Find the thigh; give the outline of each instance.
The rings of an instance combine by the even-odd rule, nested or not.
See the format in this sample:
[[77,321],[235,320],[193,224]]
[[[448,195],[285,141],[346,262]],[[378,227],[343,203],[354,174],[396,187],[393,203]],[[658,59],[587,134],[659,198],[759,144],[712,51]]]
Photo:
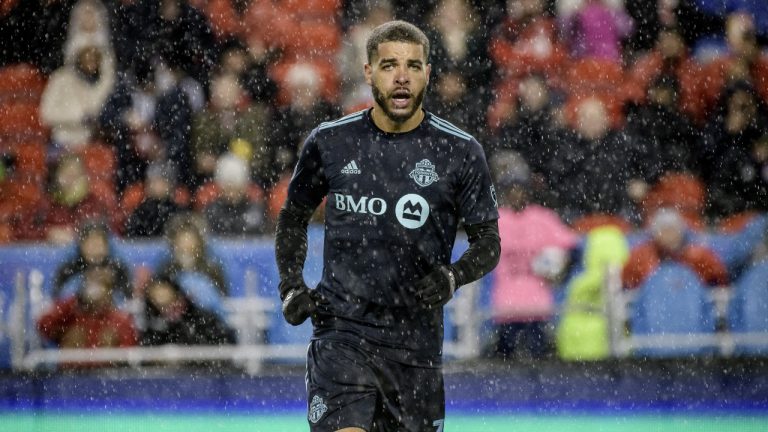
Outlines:
[[377,368],[379,378],[378,383],[381,394],[380,402],[377,407],[373,431],[399,432],[441,432],[445,414],[445,397],[442,370],[434,368],[413,367],[386,360],[381,360]]
[[347,344],[324,340],[315,340],[310,343],[307,361],[307,375],[306,379],[308,398],[308,419],[311,432],[328,432],[351,427],[361,428],[371,432],[378,399],[378,387],[376,383],[376,375],[363,352]]

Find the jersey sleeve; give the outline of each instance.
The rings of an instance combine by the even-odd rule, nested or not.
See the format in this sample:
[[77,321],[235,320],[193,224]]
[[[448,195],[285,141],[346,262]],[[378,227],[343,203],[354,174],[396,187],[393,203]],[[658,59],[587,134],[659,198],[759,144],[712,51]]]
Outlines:
[[466,225],[470,225],[498,219],[496,192],[492,181],[483,149],[477,141],[473,139],[469,141],[468,150],[462,163],[459,179],[458,203],[461,220]]
[[317,131],[314,131],[306,140],[303,146],[288,189],[287,199],[313,209],[317,207],[328,192],[328,186],[324,171],[320,150],[316,138]]

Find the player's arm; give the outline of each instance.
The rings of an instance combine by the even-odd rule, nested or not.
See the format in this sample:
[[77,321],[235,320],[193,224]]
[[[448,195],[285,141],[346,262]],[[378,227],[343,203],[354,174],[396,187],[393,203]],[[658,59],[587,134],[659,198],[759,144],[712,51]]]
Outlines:
[[500,248],[495,192],[491,179],[484,153],[479,143],[473,139],[467,145],[459,174],[459,185],[457,197],[458,208],[469,240],[469,247],[454,264],[438,266],[415,284],[416,298],[428,307],[439,307],[445,305],[452,297],[456,289],[480,278],[492,270],[499,262]]
[[458,288],[464,285],[479,279],[494,269],[499,260],[500,252],[500,240],[497,219],[485,222],[465,226],[469,244],[468,248],[457,261],[450,265],[440,266],[416,283],[416,298],[428,307],[439,307],[444,305],[451,299]]
[[327,187],[323,171],[319,149],[311,134],[304,146],[288,190],[288,196],[278,216],[275,240],[275,253],[280,279],[278,288],[282,304],[282,311],[286,321],[293,325],[298,325],[304,322],[315,310],[318,299],[314,291],[309,289],[303,279],[303,269],[307,252],[307,227],[313,212],[327,192]]

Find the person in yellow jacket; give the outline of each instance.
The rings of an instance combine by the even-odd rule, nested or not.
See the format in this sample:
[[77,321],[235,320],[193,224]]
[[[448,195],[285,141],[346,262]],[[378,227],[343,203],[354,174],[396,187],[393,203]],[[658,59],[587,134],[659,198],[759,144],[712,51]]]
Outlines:
[[560,320],[556,328],[556,344],[558,356],[563,360],[574,361],[600,360],[610,355],[610,340],[607,313],[606,282],[610,268],[614,268],[620,271],[629,256],[629,248],[625,237],[621,230],[612,226],[603,226],[591,230],[586,236],[582,261],[583,271],[575,275],[566,286],[566,297],[562,307]]

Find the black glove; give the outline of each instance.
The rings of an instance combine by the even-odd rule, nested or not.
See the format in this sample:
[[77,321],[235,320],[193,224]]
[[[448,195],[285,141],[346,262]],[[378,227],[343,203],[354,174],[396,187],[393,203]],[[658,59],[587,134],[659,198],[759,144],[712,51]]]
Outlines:
[[288,282],[281,281],[279,289],[281,293],[282,307],[282,312],[285,319],[289,324],[296,326],[301,324],[314,313],[317,308],[318,303],[322,302],[322,296],[314,290],[309,289],[303,281]]
[[451,299],[456,289],[456,280],[453,272],[450,266],[440,266],[415,283],[414,288],[414,294],[417,300],[428,308],[442,307]]

